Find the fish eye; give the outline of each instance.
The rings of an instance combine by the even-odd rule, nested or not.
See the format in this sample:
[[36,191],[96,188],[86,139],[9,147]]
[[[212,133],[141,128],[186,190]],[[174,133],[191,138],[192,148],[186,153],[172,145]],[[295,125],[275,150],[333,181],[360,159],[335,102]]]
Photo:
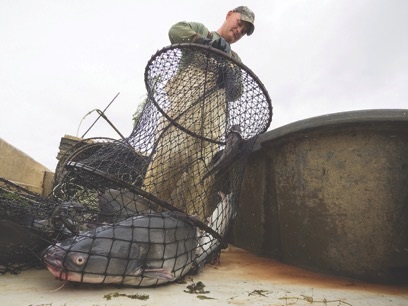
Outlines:
[[82,255],[78,255],[73,258],[74,263],[78,265],[82,265],[86,262],[86,258]]

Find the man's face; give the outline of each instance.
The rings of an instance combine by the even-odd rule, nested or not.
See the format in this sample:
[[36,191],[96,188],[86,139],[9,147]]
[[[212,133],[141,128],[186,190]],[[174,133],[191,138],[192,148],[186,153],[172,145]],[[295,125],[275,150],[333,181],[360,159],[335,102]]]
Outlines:
[[240,17],[240,13],[230,11],[227,15],[227,17],[223,25],[223,33],[219,33],[228,43],[232,44],[236,42],[240,39],[246,34],[248,30],[248,26],[247,22],[241,20]]

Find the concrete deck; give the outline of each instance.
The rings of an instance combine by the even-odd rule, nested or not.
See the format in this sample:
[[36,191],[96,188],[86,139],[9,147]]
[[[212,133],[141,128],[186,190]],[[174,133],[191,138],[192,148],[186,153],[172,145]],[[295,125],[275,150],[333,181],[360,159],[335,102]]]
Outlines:
[[[46,270],[38,270],[34,269],[25,271],[18,275],[0,275],[0,286],[1,304],[10,306],[47,305],[57,306],[88,305],[92,306],[107,305],[224,305],[359,305],[408,305],[408,284],[401,286],[388,286],[365,283],[347,279],[325,276],[284,264],[269,258],[258,257],[239,248],[230,245],[228,249],[224,250],[219,265],[208,265],[197,275],[186,279],[186,283],[181,284],[176,283],[154,288],[140,288],[92,285],[75,285],[58,281]],[[201,281],[205,286],[204,290],[209,293],[190,293],[188,287]],[[131,296],[136,294],[149,296],[147,300],[132,299]]]

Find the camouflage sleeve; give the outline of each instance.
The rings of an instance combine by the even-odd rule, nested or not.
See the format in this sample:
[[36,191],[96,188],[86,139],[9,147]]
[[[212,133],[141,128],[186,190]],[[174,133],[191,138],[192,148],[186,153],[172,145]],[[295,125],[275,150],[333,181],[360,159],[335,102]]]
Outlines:
[[[168,33],[171,44],[182,43],[187,43],[196,41],[200,38],[206,38],[213,39],[213,33],[208,30],[202,23],[181,21],[175,24],[170,28]],[[237,53],[233,51],[229,54],[241,63],[241,60]],[[219,35],[215,33],[216,37],[215,38],[219,37]]]
[[171,44],[180,43],[184,43],[191,42],[198,37],[201,36],[207,37],[209,32],[209,31],[203,24],[195,22],[187,22],[183,21],[175,24],[171,27],[168,34]]

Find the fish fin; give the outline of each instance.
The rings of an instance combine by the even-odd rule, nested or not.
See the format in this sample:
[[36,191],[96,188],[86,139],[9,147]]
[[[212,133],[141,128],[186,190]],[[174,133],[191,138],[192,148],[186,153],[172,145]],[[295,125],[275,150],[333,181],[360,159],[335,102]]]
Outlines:
[[168,280],[170,281],[175,280],[174,274],[162,268],[152,269],[151,269],[148,268],[143,271],[143,276],[148,278],[157,279],[161,279]]

